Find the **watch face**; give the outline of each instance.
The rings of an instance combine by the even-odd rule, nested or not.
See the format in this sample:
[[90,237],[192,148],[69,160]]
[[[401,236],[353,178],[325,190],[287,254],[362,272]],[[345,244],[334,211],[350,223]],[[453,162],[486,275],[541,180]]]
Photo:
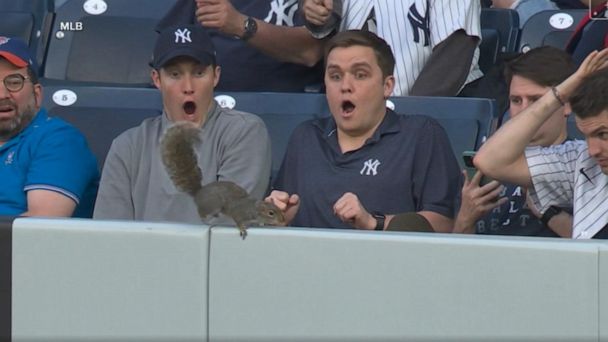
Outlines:
[[257,24],[255,20],[252,18],[250,17],[246,19],[245,25],[246,31],[251,31],[256,29],[257,28]]
[[244,33],[242,37],[240,38],[243,40],[247,40],[251,38],[257,31],[257,25],[256,21],[252,17],[248,17],[245,21],[244,26]]

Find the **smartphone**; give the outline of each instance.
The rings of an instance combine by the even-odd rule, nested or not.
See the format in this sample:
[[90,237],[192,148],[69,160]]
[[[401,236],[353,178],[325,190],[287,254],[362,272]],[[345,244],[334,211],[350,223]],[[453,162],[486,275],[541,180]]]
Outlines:
[[[476,151],[464,151],[462,154],[463,161],[465,166],[469,180],[471,180],[477,171],[477,170],[474,165],[473,160],[474,157],[476,153]],[[492,181],[493,180],[488,177],[482,175],[479,186],[482,186]]]

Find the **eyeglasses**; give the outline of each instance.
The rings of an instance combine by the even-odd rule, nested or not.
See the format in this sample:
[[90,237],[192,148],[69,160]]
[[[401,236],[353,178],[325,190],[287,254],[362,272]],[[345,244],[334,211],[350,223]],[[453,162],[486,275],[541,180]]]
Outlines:
[[20,74],[12,74],[7,76],[3,79],[3,81],[4,85],[9,92],[16,92],[20,91],[23,87],[25,82],[25,80],[31,80],[31,78]]

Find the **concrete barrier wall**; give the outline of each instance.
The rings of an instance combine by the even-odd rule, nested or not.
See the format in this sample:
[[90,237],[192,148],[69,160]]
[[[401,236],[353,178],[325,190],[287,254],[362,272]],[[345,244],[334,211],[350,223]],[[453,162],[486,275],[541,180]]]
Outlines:
[[307,229],[250,229],[246,240],[241,240],[236,229],[192,225],[56,219],[16,219],[13,224],[12,267],[12,340],[66,340],[251,341],[319,341],[338,340],[361,341],[608,341],[608,297],[600,290],[608,285],[608,250],[601,242],[583,242],[567,240]]
[[236,341],[333,340],[362,341],[409,340],[418,341],[598,341],[598,245],[562,240],[491,238],[430,234],[305,230],[253,230],[246,241],[240,241],[232,229],[213,229],[211,235],[209,301],[209,326],[210,340]]
[[101,341],[204,341],[207,337],[207,284],[208,228],[199,226],[82,220],[16,219],[13,225],[12,337],[16,341]]

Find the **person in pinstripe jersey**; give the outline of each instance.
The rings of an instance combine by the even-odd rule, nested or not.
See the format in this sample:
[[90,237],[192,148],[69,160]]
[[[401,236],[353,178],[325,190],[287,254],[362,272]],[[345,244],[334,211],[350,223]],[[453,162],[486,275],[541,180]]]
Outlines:
[[[608,146],[608,67],[608,49],[590,53],[575,73],[560,84],[554,87],[524,111],[504,125],[482,146],[474,160],[476,167],[482,172],[490,177],[528,187],[535,206],[543,213],[553,206],[573,206],[573,228],[572,237],[576,239],[608,238]],[[569,141],[562,144],[549,147],[536,147],[526,148],[535,133],[554,111],[565,105],[570,106],[575,114],[578,128],[584,135],[587,141]]]
[[481,37],[480,18],[481,6],[479,0],[407,0],[393,1],[371,0],[301,0],[307,26],[316,38],[322,39],[336,32],[351,29],[362,29],[372,31],[387,41],[395,53],[397,63],[395,68],[396,84],[393,96],[415,95],[456,96],[464,86],[482,77],[478,64],[479,52],[478,45]]

